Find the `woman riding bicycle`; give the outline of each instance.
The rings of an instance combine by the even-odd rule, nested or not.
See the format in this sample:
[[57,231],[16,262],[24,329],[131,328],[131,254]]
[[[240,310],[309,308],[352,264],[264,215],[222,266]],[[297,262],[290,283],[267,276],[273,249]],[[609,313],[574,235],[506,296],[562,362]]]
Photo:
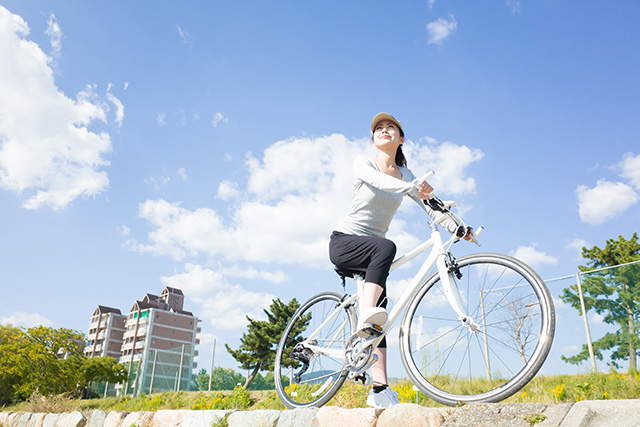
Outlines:
[[[387,321],[386,304],[386,280],[396,253],[396,245],[385,237],[390,223],[401,203],[404,195],[411,197],[434,219],[440,215],[422,202],[430,198],[433,188],[427,183],[415,183],[416,178],[408,168],[402,149],[404,133],[400,122],[388,113],[378,113],[371,122],[372,139],[378,153],[374,159],[358,158],[354,163],[355,180],[351,209],[332,233],[329,248],[331,262],[339,269],[362,271],[365,275],[364,294],[361,302],[362,314],[358,323],[358,334],[366,338],[368,325],[382,325]],[[378,360],[372,367],[373,389],[367,399],[367,405],[380,408],[388,407],[398,403],[397,395],[388,386],[386,363],[386,339],[383,339],[374,353]],[[442,224],[450,233],[456,233],[457,225],[448,218]],[[471,230],[464,238],[468,241],[472,235]]]

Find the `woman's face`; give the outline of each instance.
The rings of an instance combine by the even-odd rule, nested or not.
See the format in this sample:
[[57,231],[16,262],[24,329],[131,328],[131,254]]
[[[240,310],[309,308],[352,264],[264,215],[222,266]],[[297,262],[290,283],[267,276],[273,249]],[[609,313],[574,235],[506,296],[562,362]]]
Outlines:
[[374,129],[373,138],[374,145],[380,149],[391,149],[396,150],[404,141],[404,137],[401,136],[401,132],[397,125],[393,122],[388,120],[383,120],[378,123]]

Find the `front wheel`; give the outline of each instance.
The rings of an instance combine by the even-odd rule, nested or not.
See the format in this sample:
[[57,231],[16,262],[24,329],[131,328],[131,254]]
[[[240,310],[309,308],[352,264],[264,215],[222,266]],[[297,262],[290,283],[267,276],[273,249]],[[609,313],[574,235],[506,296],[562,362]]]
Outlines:
[[437,272],[427,280],[412,301],[403,318],[400,341],[402,360],[409,375],[418,388],[428,396],[440,403],[453,406],[461,402],[498,402],[514,394],[528,383],[540,369],[551,347],[555,325],[555,314],[551,297],[543,281],[530,267],[515,258],[497,254],[476,254],[457,259],[457,266],[449,275],[458,287],[468,319],[460,319],[447,300],[441,279]]
[[277,349],[274,367],[274,375],[276,390],[281,401],[287,408],[320,407],[329,401],[345,381],[348,372],[344,367],[344,344],[355,331],[356,318],[354,309],[350,304],[339,310],[339,307],[346,296],[335,292],[325,292],[312,297],[298,309],[286,327]]

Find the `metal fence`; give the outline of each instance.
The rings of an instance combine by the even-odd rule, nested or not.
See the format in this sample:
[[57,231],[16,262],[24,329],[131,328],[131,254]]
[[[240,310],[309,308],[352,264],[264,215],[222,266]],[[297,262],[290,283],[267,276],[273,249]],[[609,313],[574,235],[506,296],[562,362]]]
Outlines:
[[122,356],[119,361],[128,369],[129,378],[127,382],[123,384],[97,383],[91,385],[91,392],[95,395],[103,397],[121,395],[130,395],[134,396],[144,393],[148,394],[166,391],[196,391],[194,372],[196,365],[194,358],[197,354],[190,344],[181,346],[169,349],[147,349],[137,350],[133,356]]
[[[598,372],[590,325],[588,318],[589,311],[594,312],[594,308],[590,308],[594,302],[594,298],[598,299],[602,305],[606,305],[615,308],[619,317],[621,312],[627,313],[626,326],[630,332],[629,336],[635,341],[636,348],[640,347],[637,341],[637,328],[640,310],[640,301],[635,300],[628,295],[632,289],[640,287],[640,261],[636,261],[611,267],[605,267],[583,272],[577,272],[572,275],[545,280],[549,288],[555,290],[562,285],[562,289],[570,288],[578,296],[580,307],[580,314],[584,323],[584,332],[589,356],[588,361],[592,372]],[[586,296],[587,302],[585,302],[585,288],[590,290]]]

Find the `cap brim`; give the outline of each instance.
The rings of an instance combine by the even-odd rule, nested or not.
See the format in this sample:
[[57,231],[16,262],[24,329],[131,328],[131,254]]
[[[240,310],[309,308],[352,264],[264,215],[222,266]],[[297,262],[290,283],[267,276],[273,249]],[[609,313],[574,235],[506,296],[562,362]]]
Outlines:
[[386,120],[390,121],[394,123],[402,130],[402,126],[400,122],[391,115],[387,113],[383,112],[382,113],[378,113],[373,119],[371,125],[371,131],[374,132],[376,125],[380,122],[384,120]]

